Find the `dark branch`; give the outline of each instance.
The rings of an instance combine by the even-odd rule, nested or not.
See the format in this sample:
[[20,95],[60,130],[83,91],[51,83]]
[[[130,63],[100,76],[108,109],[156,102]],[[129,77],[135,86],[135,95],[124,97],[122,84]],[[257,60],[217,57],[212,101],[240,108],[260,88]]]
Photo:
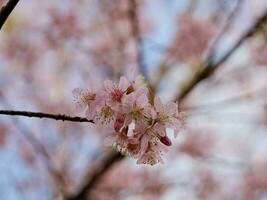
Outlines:
[[10,14],[13,10],[19,1],[20,0],[9,0],[7,4],[1,8],[0,13],[0,31],[2,27],[5,22],[9,16]]
[[267,96],[267,86],[264,87],[247,93],[244,93],[237,96],[216,102],[208,104],[204,104],[192,106],[189,106],[183,107],[183,111],[189,113],[194,113],[200,111],[213,109],[216,110],[221,108],[225,108],[227,106],[231,106],[237,103],[249,101],[251,102],[254,99],[259,99]]
[[222,26],[220,31],[214,39],[208,51],[207,56],[207,60],[211,59],[213,55],[215,52],[215,48],[218,43],[220,40],[228,30],[230,26],[231,26],[234,19],[238,13],[241,8],[244,1],[245,0],[238,0],[234,8],[230,13],[227,18],[223,26]]
[[94,172],[94,175],[85,183],[81,189],[76,195],[69,198],[66,199],[68,200],[82,200],[89,199],[88,197],[87,199],[88,192],[91,188],[95,186],[96,183],[103,174],[106,173],[111,166],[118,161],[119,161],[124,157],[118,153],[114,152],[111,153],[111,154],[107,156],[103,164],[102,162],[101,165],[98,169],[97,167],[98,170]]
[[218,68],[220,66],[234,53],[236,49],[241,46],[241,44],[245,41],[251,36],[252,36],[255,31],[267,20],[267,10],[262,17],[242,36],[236,43],[233,47],[228,50],[217,62],[211,59],[204,63],[201,68],[193,77],[183,89],[181,93],[179,95],[178,94],[176,99],[179,100],[184,99],[192,90],[198,83],[207,78],[211,76]]
[[47,118],[57,120],[65,121],[80,122],[86,122],[95,123],[91,120],[88,120],[88,119],[75,116],[76,117],[69,116],[62,114],[53,114],[38,112],[23,111],[5,110],[0,110],[0,115],[5,115],[22,116],[28,117],[43,118]]

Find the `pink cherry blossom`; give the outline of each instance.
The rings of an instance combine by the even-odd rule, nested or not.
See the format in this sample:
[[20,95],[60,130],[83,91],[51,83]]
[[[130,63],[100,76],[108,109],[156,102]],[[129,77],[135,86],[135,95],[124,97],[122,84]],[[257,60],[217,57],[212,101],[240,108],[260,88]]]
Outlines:
[[[176,136],[180,129],[180,124],[178,112],[178,106],[174,103],[169,103],[164,106],[159,97],[155,97],[148,92],[148,89],[143,82],[143,77],[139,75],[136,75],[130,80],[122,76],[118,83],[107,79],[104,83],[104,87],[97,90],[89,89],[85,90],[79,89],[75,89],[73,92],[74,96],[79,107],[86,110],[86,117],[93,120],[97,127],[101,128],[105,134],[105,145],[113,147],[122,154],[136,158],[138,164],[143,163],[153,165],[160,162],[163,163],[161,156],[169,149],[167,148],[173,144],[165,132],[167,128],[173,129]],[[154,98],[154,105],[148,100]]]
[[106,128],[106,127],[110,127],[113,125],[111,124],[115,122],[116,115],[115,110],[112,109],[112,107],[106,104],[104,105],[98,109],[96,111],[95,115],[93,119],[96,124],[101,127],[102,126]]
[[147,88],[145,81],[143,76],[139,74],[137,68],[132,68],[128,71],[128,75],[127,76],[129,80],[130,84],[132,88],[132,90],[136,90],[140,88]]
[[179,119],[178,110],[178,105],[175,103],[173,103],[171,102],[166,105],[163,105],[159,97],[155,97],[154,104],[155,111],[153,115],[154,121],[155,119],[155,124],[154,128],[158,130],[158,132],[163,138],[166,134],[166,128],[170,128],[174,130],[174,134],[176,138],[181,127],[181,123]]
[[84,110],[91,102],[95,100],[96,94],[88,89],[75,88],[72,92],[74,97],[74,100],[76,104],[76,108],[78,109],[82,109]]
[[105,90],[107,95],[106,94],[107,99],[107,103],[112,106],[116,103],[121,102],[122,98],[126,93],[127,89],[130,85],[129,81],[124,77],[121,77],[119,83],[114,82],[110,80],[106,80],[104,83]]
[[163,164],[164,163],[162,158],[160,157],[164,154],[163,153],[168,151],[166,147],[160,143],[151,143],[149,147],[146,152],[139,157],[137,161],[137,164],[149,164],[153,166],[154,165],[160,162],[161,163]]
[[146,89],[141,88],[136,91],[133,92],[126,96],[122,99],[123,110],[126,114],[127,113],[126,119],[126,123],[129,124],[134,120],[135,122],[147,120],[147,114],[151,106],[149,103],[148,97],[147,94],[148,93]]

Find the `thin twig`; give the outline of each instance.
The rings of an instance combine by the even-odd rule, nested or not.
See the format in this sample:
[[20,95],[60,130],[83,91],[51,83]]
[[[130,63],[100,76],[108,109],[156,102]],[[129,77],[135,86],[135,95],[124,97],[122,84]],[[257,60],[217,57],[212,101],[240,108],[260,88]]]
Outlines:
[[233,20],[241,8],[244,0],[238,0],[235,6],[232,11],[233,12],[230,12],[225,22],[221,28],[220,32],[217,35],[211,43],[209,50],[208,48],[207,56],[207,60],[211,59],[212,58],[214,53],[215,53],[215,48],[220,40],[224,35],[232,24]]
[[230,106],[236,103],[240,103],[242,101],[251,101],[252,98],[257,99],[258,99],[261,97],[266,97],[267,95],[267,88],[265,85],[265,87],[249,92],[241,94],[240,95],[225,99],[217,102],[205,104],[196,105],[183,107],[183,111],[188,113],[202,111],[208,109],[214,109],[216,110],[221,108],[225,108],[225,106],[230,105]]
[[19,1],[20,0],[9,0],[7,4],[1,8],[0,13],[0,31],[2,27],[5,22],[9,16],[10,14],[13,10]]
[[[49,178],[50,178],[55,187],[56,188],[57,188],[60,193],[64,194],[65,192],[65,186],[66,184],[61,172],[56,168],[52,160],[51,156],[42,143],[38,140],[30,129],[27,124],[26,124],[22,121],[14,117],[10,119],[13,121],[15,126],[19,131],[24,139],[25,139],[35,152],[37,154],[41,155],[42,160],[50,176]],[[10,108],[11,106],[7,101],[3,95],[0,95],[0,100],[5,107],[9,107]]]
[[[224,25],[222,26],[220,31],[211,43],[210,47],[206,53],[206,60],[208,60],[212,58],[215,48],[217,44],[222,37],[230,26],[233,19],[236,15],[241,7],[243,0],[238,0],[234,9],[233,10],[228,16]],[[172,67],[173,63],[168,63],[167,61],[163,61],[163,63],[161,63],[159,69],[156,74],[153,86],[154,86],[154,89],[156,89],[160,83],[162,79],[169,71]],[[153,42],[153,46],[155,46],[163,51],[163,50],[172,52],[176,50],[175,49],[171,49],[163,46],[163,45]],[[195,1],[193,0],[193,1],[191,3]]]
[[199,71],[197,71],[189,82],[185,86],[182,90],[181,93],[176,96],[176,100],[180,100],[185,98],[199,82],[211,76],[218,68],[220,66],[234,53],[236,49],[238,49],[241,45],[245,41],[251,36],[252,36],[255,31],[267,20],[267,11],[265,11],[264,15],[257,20],[257,22],[239,39],[234,46],[229,49],[217,62],[212,60],[212,59],[203,64]]
[[91,120],[89,120],[85,118],[74,116],[76,117],[69,116],[62,114],[53,114],[38,112],[24,111],[6,110],[0,110],[0,115],[5,115],[22,116],[29,117],[42,118],[46,118],[51,119],[64,121],[81,122],[86,122],[95,123]]

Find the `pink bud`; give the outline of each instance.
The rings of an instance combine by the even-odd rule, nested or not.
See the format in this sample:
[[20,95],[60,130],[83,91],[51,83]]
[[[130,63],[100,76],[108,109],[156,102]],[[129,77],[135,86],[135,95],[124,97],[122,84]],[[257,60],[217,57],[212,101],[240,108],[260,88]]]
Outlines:
[[161,136],[160,141],[167,146],[171,146],[172,144],[170,139],[166,136],[163,137],[162,138]]
[[119,132],[123,126],[124,124],[124,118],[125,117],[121,116],[117,118],[114,124],[114,128],[116,132]]

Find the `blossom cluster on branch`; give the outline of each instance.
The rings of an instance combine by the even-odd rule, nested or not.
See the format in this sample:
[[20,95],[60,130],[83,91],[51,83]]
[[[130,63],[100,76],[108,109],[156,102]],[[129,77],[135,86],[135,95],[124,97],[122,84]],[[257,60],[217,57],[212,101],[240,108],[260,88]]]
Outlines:
[[85,115],[88,120],[93,120],[97,127],[101,128],[105,134],[105,144],[115,147],[121,154],[130,156],[137,159],[137,164],[148,164],[153,165],[160,162],[163,163],[161,156],[168,151],[168,147],[172,145],[170,138],[167,135],[167,129],[173,130],[175,138],[176,137],[181,127],[181,122],[177,103],[170,102],[164,105],[159,97],[151,93],[145,83],[144,79],[140,74],[131,78],[121,77],[119,81],[117,82],[109,80],[105,80],[102,88],[97,90],[97,89],[93,87],[86,89],[77,88],[72,91],[76,102],[76,106],[80,109],[85,110]]

